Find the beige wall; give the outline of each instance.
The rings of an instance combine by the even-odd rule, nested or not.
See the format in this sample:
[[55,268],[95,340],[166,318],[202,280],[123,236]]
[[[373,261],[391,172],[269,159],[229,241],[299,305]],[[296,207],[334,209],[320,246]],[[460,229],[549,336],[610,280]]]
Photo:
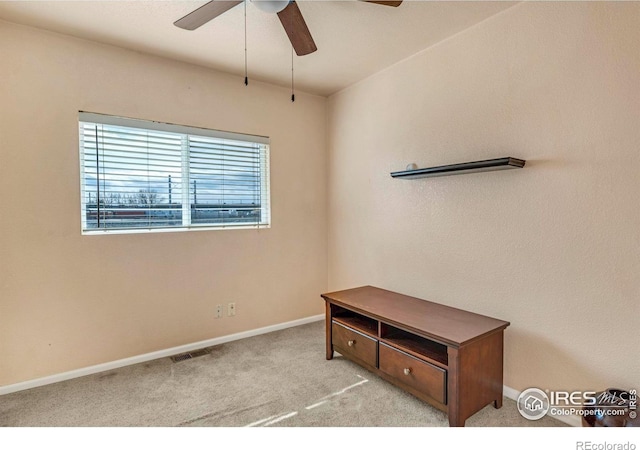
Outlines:
[[[577,3],[535,2],[521,4],[377,74],[329,98],[329,286],[331,290],[370,284],[508,320],[513,324],[506,331],[505,384],[518,390],[533,386],[555,389],[637,388],[640,381],[638,327],[640,295],[640,6],[637,2]],[[391,179],[389,173],[414,162],[423,167],[503,156],[519,157],[528,160],[523,170],[463,175],[409,181]]]
[[[0,22],[0,386],[188,343],[319,314],[324,310],[319,294],[326,290],[327,272],[325,98],[297,93],[294,105],[287,90],[255,82],[245,88],[242,78],[125,50]],[[77,119],[80,110],[267,136],[271,136],[271,173],[272,229],[256,231],[210,231],[81,237]],[[233,318],[214,319],[215,304],[236,301],[238,314]]]

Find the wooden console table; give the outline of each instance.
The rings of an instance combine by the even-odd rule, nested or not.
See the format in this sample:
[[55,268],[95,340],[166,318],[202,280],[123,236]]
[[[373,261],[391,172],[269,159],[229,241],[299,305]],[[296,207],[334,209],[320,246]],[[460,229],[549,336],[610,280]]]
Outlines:
[[464,426],[465,420],[490,403],[496,408],[502,407],[503,371],[503,334],[508,322],[408,296],[370,286],[322,294],[326,304],[326,358],[331,361],[335,350],[379,376],[448,414],[450,426]]

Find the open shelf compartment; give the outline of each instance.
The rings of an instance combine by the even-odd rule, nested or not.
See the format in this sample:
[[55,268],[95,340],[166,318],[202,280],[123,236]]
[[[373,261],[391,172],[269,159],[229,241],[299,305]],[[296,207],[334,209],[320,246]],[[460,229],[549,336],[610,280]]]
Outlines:
[[406,352],[423,359],[426,358],[445,368],[448,366],[448,354],[446,345],[424,338],[387,324],[381,323],[381,340],[386,343],[398,349]]
[[333,311],[332,315],[334,321],[356,330],[377,338],[378,334],[378,321],[363,315],[342,308],[332,304]]

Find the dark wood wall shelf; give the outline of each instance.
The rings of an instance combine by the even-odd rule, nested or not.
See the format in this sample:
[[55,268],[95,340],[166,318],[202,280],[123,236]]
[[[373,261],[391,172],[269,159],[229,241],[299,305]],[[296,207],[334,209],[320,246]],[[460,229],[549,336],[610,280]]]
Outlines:
[[508,322],[385,290],[370,286],[322,294],[326,304],[326,359],[332,359],[335,351],[426,402],[447,413],[451,426],[464,426],[465,420],[492,402],[495,408],[502,407],[503,371],[503,334]]
[[392,178],[412,179],[469,173],[491,171],[520,168],[523,168],[526,162],[525,160],[509,157],[508,157],[454,164],[425,168],[393,172],[390,174]]

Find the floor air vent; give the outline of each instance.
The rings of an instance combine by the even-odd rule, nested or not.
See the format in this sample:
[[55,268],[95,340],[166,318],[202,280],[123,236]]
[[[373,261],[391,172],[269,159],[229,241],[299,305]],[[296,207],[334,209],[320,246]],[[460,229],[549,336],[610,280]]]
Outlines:
[[186,360],[192,359],[198,357],[203,356],[210,353],[210,349],[200,349],[202,350],[197,350],[176,355],[170,357],[171,360],[175,363]]

